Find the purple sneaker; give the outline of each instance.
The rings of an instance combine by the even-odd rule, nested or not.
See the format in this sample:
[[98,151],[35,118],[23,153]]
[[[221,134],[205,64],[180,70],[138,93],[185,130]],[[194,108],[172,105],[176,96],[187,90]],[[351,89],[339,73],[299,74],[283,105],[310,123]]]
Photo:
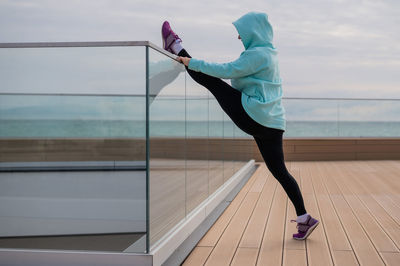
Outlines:
[[176,33],[172,30],[168,21],[165,21],[162,26],[162,32],[163,48],[171,53],[174,53],[172,49],[172,44],[177,40],[178,40],[182,41]]
[[293,238],[297,240],[303,240],[307,238],[316,227],[319,223],[319,220],[312,218],[308,213],[306,221],[303,223],[298,222],[296,221],[298,220],[290,220],[291,222],[297,222],[298,233],[294,234],[293,233]]

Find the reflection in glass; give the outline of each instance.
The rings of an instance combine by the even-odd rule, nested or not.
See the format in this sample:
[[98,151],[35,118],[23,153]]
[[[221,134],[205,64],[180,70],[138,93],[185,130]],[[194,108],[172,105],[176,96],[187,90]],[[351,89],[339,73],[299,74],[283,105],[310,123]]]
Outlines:
[[286,98],[284,102],[287,120],[287,128],[285,133],[285,137],[398,137],[400,130],[400,119],[398,115],[400,112],[400,101],[396,100],[342,99],[294,99]]
[[400,137],[400,101],[383,100],[379,101],[375,100],[340,100],[338,103],[339,123],[338,128],[338,136],[351,137]]
[[187,150],[186,175],[186,212],[188,213],[192,210],[208,197],[208,180],[209,176],[208,153],[209,144],[208,139],[208,99],[205,97],[194,96],[192,97],[187,97],[186,104],[186,124],[187,122],[186,131]]
[[216,99],[212,97],[208,98],[209,106],[209,118],[210,116],[209,125],[209,146],[208,150],[209,166],[209,194],[211,194],[223,184],[224,180],[224,163],[223,158],[224,154],[223,151],[224,147],[223,140],[223,110],[219,105]]
[[149,124],[150,142],[149,180],[150,192],[149,198],[150,202],[150,247],[181,220],[185,218],[186,174],[186,142],[185,137],[186,133],[185,110],[185,76],[183,66],[175,61],[154,50],[149,48],[149,77],[150,109]]
[[233,146],[235,145],[233,138],[234,138],[234,125],[233,123],[228,116],[224,113],[223,114],[223,127],[224,149],[224,182],[226,182],[234,173],[234,162],[233,160],[234,156],[231,151]]
[[325,137],[338,136],[338,107],[336,101],[316,100],[290,99],[283,99],[283,103],[286,111],[286,120],[287,118],[285,137]]
[[142,240],[146,233],[145,116],[145,47],[78,47],[72,48],[48,48],[0,49],[0,179],[0,248],[62,249],[67,250],[125,251],[145,252],[145,244]]

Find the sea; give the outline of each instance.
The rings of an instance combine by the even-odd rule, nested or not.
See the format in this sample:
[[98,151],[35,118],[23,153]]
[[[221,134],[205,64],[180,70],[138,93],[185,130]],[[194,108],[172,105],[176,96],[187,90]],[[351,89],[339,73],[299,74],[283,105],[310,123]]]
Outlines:
[[[0,119],[0,138],[142,138],[146,136],[146,125],[145,121],[129,120],[103,120],[95,119],[91,120],[49,119]],[[339,121],[287,121],[284,137],[386,137],[400,137],[400,121]],[[150,136],[174,137],[205,137],[248,138],[252,137],[241,131],[231,120],[217,121],[183,121],[164,120],[160,121],[151,121],[148,126]]]

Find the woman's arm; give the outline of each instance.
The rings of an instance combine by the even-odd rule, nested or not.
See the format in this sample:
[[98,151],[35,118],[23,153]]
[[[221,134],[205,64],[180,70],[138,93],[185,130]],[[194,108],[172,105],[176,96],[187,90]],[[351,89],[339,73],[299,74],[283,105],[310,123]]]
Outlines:
[[254,52],[247,52],[242,54],[237,60],[227,63],[221,63],[223,64],[207,62],[206,61],[192,58],[182,57],[178,59],[190,69],[195,71],[202,72],[209,75],[220,78],[224,78],[228,79],[241,77],[249,75],[259,71],[259,69],[264,67],[267,65],[267,61],[264,56]]

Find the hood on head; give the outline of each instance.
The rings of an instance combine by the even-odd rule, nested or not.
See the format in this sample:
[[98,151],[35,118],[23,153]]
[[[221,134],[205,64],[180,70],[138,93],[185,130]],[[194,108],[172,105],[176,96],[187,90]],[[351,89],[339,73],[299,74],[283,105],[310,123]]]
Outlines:
[[266,13],[258,12],[249,12],[244,15],[237,20],[232,23],[236,28],[240,36],[245,49],[256,46],[268,46],[274,48],[272,44],[273,35],[273,31],[271,26],[268,21],[268,17]]

